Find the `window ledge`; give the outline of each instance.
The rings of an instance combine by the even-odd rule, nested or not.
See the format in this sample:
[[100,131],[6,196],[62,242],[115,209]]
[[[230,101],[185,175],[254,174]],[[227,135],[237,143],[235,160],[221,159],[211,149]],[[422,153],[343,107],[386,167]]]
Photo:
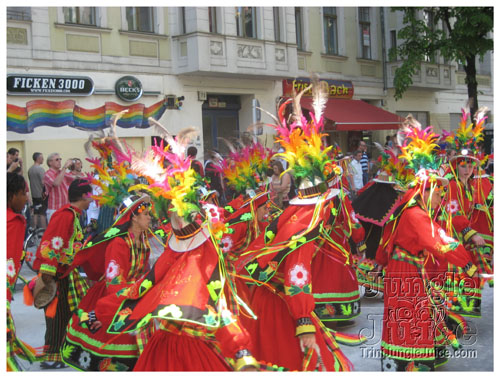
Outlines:
[[357,61],[361,63],[376,64],[380,63],[380,60],[369,59],[363,58],[359,58],[358,56]]
[[7,19],[7,24],[12,23],[20,23],[27,24],[31,24],[34,22],[31,20],[25,20],[10,18],[12,19]]
[[166,39],[170,37],[167,35],[150,32],[133,31],[125,30],[119,30],[120,35],[125,35],[137,37],[146,37],[158,39]]
[[88,31],[92,31],[102,33],[109,33],[113,30],[109,28],[104,28],[92,25],[74,24],[70,24],[54,23],[55,27],[69,30]]
[[347,61],[349,58],[347,56],[335,55],[323,53],[321,55],[322,58],[339,61]]
[[[311,51],[301,50],[300,51],[297,47],[297,54],[300,55],[307,55],[312,56],[313,53]],[[295,45],[291,44],[293,45],[291,46],[297,46]]]

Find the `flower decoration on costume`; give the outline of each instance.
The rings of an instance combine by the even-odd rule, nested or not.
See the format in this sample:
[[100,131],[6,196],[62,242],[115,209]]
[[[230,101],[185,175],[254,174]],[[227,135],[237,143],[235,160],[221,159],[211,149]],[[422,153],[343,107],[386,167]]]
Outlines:
[[80,355],[79,359],[79,363],[81,367],[85,370],[88,369],[91,363],[91,358],[90,353],[86,352],[88,351],[83,351]]
[[227,236],[221,239],[221,248],[224,253],[226,253],[230,251],[232,249],[233,245],[233,241],[231,237]]
[[15,276],[16,275],[16,271],[15,266],[13,259],[8,259],[7,262],[7,276],[11,278]]
[[459,209],[459,205],[457,200],[451,200],[446,206],[446,211],[452,214],[456,213]]
[[309,278],[309,274],[307,270],[305,268],[303,264],[297,264],[289,271],[290,281],[292,284],[301,288],[307,283]]
[[53,237],[51,241],[51,245],[53,249],[58,250],[62,248],[63,246],[63,240],[61,237],[55,236],[57,237]]
[[108,265],[106,272],[106,278],[109,280],[111,280],[117,276],[118,276],[120,269],[119,265],[117,264],[115,260],[111,260]]

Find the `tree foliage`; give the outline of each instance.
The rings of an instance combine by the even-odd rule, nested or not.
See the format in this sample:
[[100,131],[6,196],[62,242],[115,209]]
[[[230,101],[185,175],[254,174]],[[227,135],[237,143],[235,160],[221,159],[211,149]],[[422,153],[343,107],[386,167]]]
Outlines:
[[[493,7],[429,7],[425,8],[409,7],[398,7],[390,9],[394,11],[402,11],[404,27],[399,31],[397,37],[404,42],[389,51],[391,59],[399,58],[403,64],[396,70],[394,81],[396,100],[401,99],[404,93],[413,84],[412,77],[421,68],[421,63],[429,57],[435,57],[437,53],[447,60],[453,60],[463,64],[466,74],[466,81],[469,99],[472,99],[471,106],[471,115],[478,109],[477,96],[476,57],[483,58],[488,51],[493,50]],[[422,16],[424,11],[428,16],[427,20]]]

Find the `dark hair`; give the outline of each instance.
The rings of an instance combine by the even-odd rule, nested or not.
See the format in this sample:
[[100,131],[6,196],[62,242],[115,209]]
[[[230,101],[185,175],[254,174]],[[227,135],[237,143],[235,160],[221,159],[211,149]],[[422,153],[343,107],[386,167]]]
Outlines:
[[84,179],[76,179],[71,182],[71,183],[68,189],[68,196],[69,202],[75,202],[82,199],[83,195],[87,193],[92,192],[92,188],[89,183],[88,180]]
[[354,150],[353,156],[357,156],[355,155],[360,154],[364,153],[360,150],[356,150],[355,152]]
[[388,136],[387,134],[386,139],[387,142],[391,140],[393,136],[389,135]]
[[11,172],[7,172],[7,200],[22,190],[24,191],[26,189],[26,185],[25,180],[23,176],[16,173]]
[[187,151],[187,155],[193,158],[195,158],[197,154],[198,151],[196,147],[195,146],[192,146],[188,147]]
[[281,174],[284,170],[283,165],[281,162],[282,161],[277,160],[273,160],[270,165],[272,166],[270,167],[272,167],[276,166],[280,172]]
[[39,152],[35,152],[32,157],[33,157],[33,161],[37,162],[36,161],[40,155],[41,155],[43,154]]
[[6,152],[10,155],[16,155],[14,154],[19,153],[19,150],[16,148],[12,147]]

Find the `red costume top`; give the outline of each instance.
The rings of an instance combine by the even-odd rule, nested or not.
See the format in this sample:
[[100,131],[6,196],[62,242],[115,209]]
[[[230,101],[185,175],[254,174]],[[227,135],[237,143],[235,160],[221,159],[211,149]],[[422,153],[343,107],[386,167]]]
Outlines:
[[26,220],[21,214],[15,213],[9,206],[7,209],[7,301],[11,301],[18,275],[20,271],[23,257],[23,247],[26,225]]

